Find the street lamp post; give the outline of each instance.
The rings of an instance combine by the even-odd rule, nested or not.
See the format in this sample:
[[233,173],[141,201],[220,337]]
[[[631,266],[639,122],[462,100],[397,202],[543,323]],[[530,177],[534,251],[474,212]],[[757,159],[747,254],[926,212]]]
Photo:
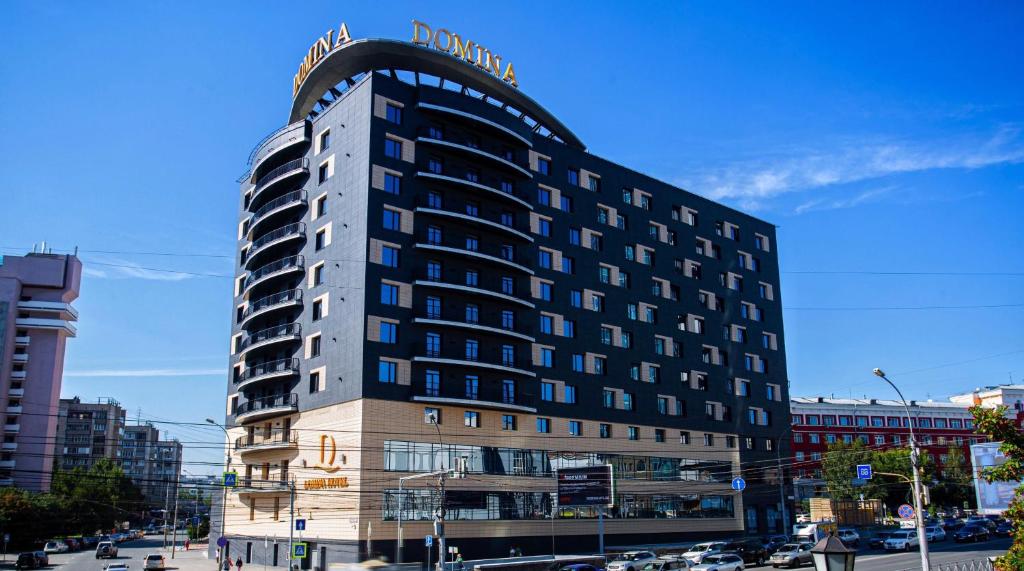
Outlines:
[[785,495],[783,470],[781,460],[781,454],[783,438],[787,433],[791,433],[794,425],[790,424],[788,428],[780,434],[776,448],[777,456],[777,465],[779,488],[782,524],[782,534],[789,536],[788,525],[788,518]]
[[[439,471],[403,477],[399,478],[397,525],[396,540],[397,538],[395,564],[402,564],[404,548],[403,526],[404,493],[404,481],[434,476],[439,476],[441,485],[440,517],[443,524],[445,502],[444,493],[444,480],[447,473],[445,469],[443,460],[445,451],[440,430],[436,416],[432,414],[428,418],[429,422],[437,429],[442,460],[442,464]],[[443,566],[444,548],[444,538],[443,533],[440,538],[439,547],[441,551],[439,558]]]
[[[214,421],[213,419],[207,418],[206,422],[221,429],[224,432],[226,440],[225,449],[225,472],[230,471],[231,461],[231,452],[230,435],[226,427]],[[226,508],[226,491],[227,487],[222,480],[222,513],[220,525],[220,532],[219,537],[223,537],[225,532]],[[222,556],[227,556],[227,553],[222,553]]]
[[910,440],[911,455],[910,455],[913,480],[913,493],[916,515],[917,530],[922,571],[928,571],[930,567],[930,558],[924,520],[919,463],[919,455],[912,417],[909,407],[902,393],[894,383],[886,377],[885,373],[880,368],[874,368],[873,373],[888,383],[897,393],[906,411]]

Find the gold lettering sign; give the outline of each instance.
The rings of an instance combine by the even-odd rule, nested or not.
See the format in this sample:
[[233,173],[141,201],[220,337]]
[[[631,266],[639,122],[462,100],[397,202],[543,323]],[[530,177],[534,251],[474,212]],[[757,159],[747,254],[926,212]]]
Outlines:
[[303,485],[304,490],[317,490],[332,489],[347,488],[349,485],[347,477],[335,477],[331,478],[319,478],[306,480]]
[[306,55],[300,63],[298,70],[293,79],[293,97],[296,95],[301,85],[315,65],[321,61],[327,54],[336,49],[351,41],[350,35],[346,24],[342,22],[338,30],[338,36],[336,40],[334,38],[334,30],[328,30],[324,37],[318,39],[309,49]]
[[333,436],[321,434],[320,439],[320,458],[318,463],[313,467],[330,473],[337,472],[341,468],[334,465],[335,462],[337,449],[335,440]]
[[519,88],[512,62],[506,62],[503,69],[501,57],[482,46],[462,37],[455,33],[443,28],[434,31],[425,23],[413,19],[413,32],[412,43],[427,47],[432,46],[436,49],[450,54],[454,57],[469,63],[486,72],[491,74],[514,87]]

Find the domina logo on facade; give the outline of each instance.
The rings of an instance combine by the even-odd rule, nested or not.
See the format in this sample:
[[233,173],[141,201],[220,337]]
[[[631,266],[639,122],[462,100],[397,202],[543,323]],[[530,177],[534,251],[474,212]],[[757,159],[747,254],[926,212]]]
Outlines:
[[474,65],[484,71],[492,74],[514,87],[519,87],[513,65],[508,61],[502,71],[501,56],[494,54],[486,48],[467,39],[464,41],[459,35],[441,27],[434,33],[426,23],[413,20],[413,35],[412,42],[418,45],[427,46],[433,45],[435,49],[448,53],[457,58]]
[[299,69],[293,79],[293,97],[297,94],[300,87],[312,68],[316,66],[327,54],[347,43],[351,42],[351,38],[346,24],[342,22],[338,30],[338,36],[335,42],[333,39],[334,30],[329,30],[324,37],[318,39],[309,49],[306,55],[300,63]]

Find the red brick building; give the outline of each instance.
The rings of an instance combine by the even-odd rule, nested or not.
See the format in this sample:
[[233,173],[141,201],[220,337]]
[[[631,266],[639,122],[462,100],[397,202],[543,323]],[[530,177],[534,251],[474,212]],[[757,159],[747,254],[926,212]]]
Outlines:
[[[908,446],[909,436],[905,409],[900,401],[876,399],[842,399],[815,397],[796,397],[791,399],[793,472],[797,500],[818,495],[824,488],[821,471],[821,461],[830,444],[837,442],[851,443],[859,438],[869,448],[882,450]],[[962,450],[966,462],[970,462],[970,444],[985,441],[973,431],[973,419],[966,403],[909,401],[915,432],[923,454],[930,455],[940,475],[950,447],[958,447]]]

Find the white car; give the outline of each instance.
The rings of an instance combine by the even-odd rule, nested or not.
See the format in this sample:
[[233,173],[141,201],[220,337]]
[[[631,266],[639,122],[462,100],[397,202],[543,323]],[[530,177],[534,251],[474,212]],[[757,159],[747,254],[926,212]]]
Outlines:
[[618,556],[607,565],[607,571],[640,571],[649,563],[658,558],[653,552],[647,551],[630,551],[622,553]]
[[144,569],[152,569],[161,570],[165,568],[166,564],[164,556],[160,554],[150,554],[146,556],[144,563]]
[[742,558],[735,554],[727,553],[709,555],[705,557],[702,563],[692,568],[695,571],[743,571],[744,565]]
[[813,563],[811,552],[813,544],[809,543],[787,543],[781,547],[771,555],[769,561],[773,567],[799,567],[805,563]]
[[915,547],[919,547],[920,543],[916,529],[893,532],[885,541],[884,545],[885,551],[895,551],[899,550],[908,551]]
[[838,529],[837,536],[846,547],[857,547],[859,544],[860,537],[858,533],[851,529]]
[[721,553],[726,543],[724,542],[705,542],[696,544],[683,553],[683,557],[692,563],[697,564],[702,563],[704,558],[710,555]]
[[112,563],[104,567],[104,571],[128,571],[129,567],[126,563]]
[[928,542],[938,542],[945,541],[947,537],[943,527],[939,526],[928,526],[925,530],[925,537]]
[[642,569],[642,571],[665,571],[688,570],[693,566],[690,562],[682,557],[672,556],[664,556],[647,563]]
[[68,550],[67,546],[62,542],[52,541],[48,541],[44,546],[43,551],[47,554],[63,553]]

